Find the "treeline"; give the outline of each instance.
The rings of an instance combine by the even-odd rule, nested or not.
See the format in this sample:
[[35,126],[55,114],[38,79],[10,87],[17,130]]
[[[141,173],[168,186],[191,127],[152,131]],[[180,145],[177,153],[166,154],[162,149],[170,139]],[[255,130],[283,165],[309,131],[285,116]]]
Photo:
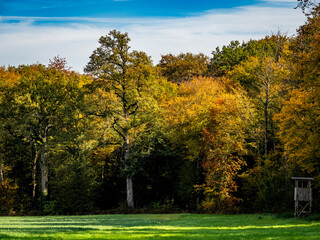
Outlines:
[[311,11],[305,24],[298,29],[296,37],[289,37],[281,33],[242,43],[235,41],[214,51],[211,58],[201,54],[164,55],[158,65],[154,66],[149,56],[142,52],[130,50],[128,34],[114,30],[99,39],[99,46],[92,54],[83,75],[72,71],[63,58],[55,57],[48,66],[39,64],[0,68],[0,214],[73,214],[129,211],[134,208],[152,212],[169,212],[181,210],[207,212],[276,212],[293,211],[293,185],[291,177],[298,176],[314,177],[313,185],[314,209],[319,209],[320,167],[320,6]]

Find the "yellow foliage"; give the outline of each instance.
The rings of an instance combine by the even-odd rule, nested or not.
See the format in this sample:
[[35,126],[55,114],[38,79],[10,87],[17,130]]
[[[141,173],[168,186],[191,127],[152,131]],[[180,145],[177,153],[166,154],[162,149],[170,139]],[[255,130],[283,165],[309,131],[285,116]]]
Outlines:
[[170,99],[162,104],[163,111],[166,125],[166,130],[168,137],[174,145],[185,145],[189,152],[190,161],[198,156],[200,149],[201,132],[208,122],[208,117],[209,109],[214,105],[216,100],[223,91],[225,91],[223,84],[216,79],[198,77],[200,78],[194,78],[192,81],[183,83],[178,87],[178,96]]
[[236,191],[235,177],[241,168],[245,163],[241,157],[246,151],[245,135],[247,134],[247,123],[250,113],[250,105],[244,91],[235,83],[227,78],[216,79],[198,77],[189,82],[183,83],[179,86],[179,92],[177,97],[170,100],[163,105],[166,119],[168,136],[172,143],[177,146],[185,146],[188,152],[187,154],[190,160],[194,160],[202,156],[203,167],[205,171],[205,184],[194,186],[196,191],[201,192],[206,196],[206,201],[203,202],[203,208],[211,211],[218,208],[222,209],[232,205],[239,201],[232,193]]
[[316,170],[317,160],[320,156],[320,149],[319,144],[320,136],[318,133],[320,129],[320,108],[319,101],[315,100],[314,94],[316,94],[314,90],[309,91],[305,90],[293,90],[289,99],[285,103],[285,105],[281,112],[274,117],[280,123],[280,130],[279,134],[280,138],[284,144],[285,154],[288,158],[289,161],[294,162],[305,172],[309,174],[313,173]]
[[5,86],[9,87],[13,87],[14,85],[18,83],[19,76],[16,72],[11,70],[12,69],[7,69],[4,67],[0,67],[0,87]]

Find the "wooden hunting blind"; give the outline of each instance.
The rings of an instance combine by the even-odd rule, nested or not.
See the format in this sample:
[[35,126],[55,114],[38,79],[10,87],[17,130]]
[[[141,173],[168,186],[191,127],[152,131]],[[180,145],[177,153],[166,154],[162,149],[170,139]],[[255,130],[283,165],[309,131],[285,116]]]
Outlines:
[[294,197],[295,205],[295,209],[294,216],[297,217],[304,213],[311,213],[312,205],[312,193],[311,182],[315,179],[308,177],[292,177],[293,180],[295,180]]

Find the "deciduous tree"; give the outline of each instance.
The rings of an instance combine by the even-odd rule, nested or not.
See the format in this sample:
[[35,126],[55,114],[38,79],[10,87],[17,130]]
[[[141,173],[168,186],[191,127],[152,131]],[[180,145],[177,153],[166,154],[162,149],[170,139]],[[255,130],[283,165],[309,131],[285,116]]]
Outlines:
[[107,114],[106,116],[109,120],[109,127],[113,129],[114,133],[121,139],[123,151],[122,161],[124,165],[124,172],[126,176],[127,196],[127,203],[129,207],[134,208],[133,188],[134,164],[131,158],[130,149],[134,141],[137,132],[142,131],[147,127],[147,123],[152,122],[155,116],[152,112],[157,106],[156,96],[160,89],[159,84],[159,78],[156,73],[151,60],[144,52],[130,51],[129,41],[128,33],[124,33],[114,30],[105,36],[102,36],[99,41],[100,46],[91,55],[90,60],[85,69],[85,72],[89,73],[96,77],[96,81],[100,82],[101,89],[104,89],[109,100],[107,108]]
[[202,186],[198,186],[198,189],[204,191],[205,199],[202,205],[203,209],[210,212],[215,211],[223,211],[227,209],[231,210],[236,208],[236,204],[241,200],[233,194],[238,191],[238,186],[236,182],[239,172],[246,163],[244,156],[247,152],[248,124],[250,116],[249,102],[244,91],[235,88],[227,90],[222,90],[210,109],[209,116],[209,123],[202,133],[205,139],[205,157],[202,163],[205,173],[205,182]]
[[20,66],[14,70],[19,75],[18,82],[12,90],[13,94],[10,104],[10,117],[16,120],[10,123],[7,129],[14,129],[16,135],[24,141],[32,146],[34,154],[32,173],[33,183],[33,196],[35,196],[36,178],[36,170],[37,162],[40,161],[41,183],[41,209],[44,210],[46,201],[49,194],[49,166],[51,150],[53,146],[59,144],[55,141],[55,137],[67,130],[64,126],[66,120],[74,117],[75,110],[80,99],[77,92],[89,79],[83,78],[78,74],[73,72],[64,72],[59,69],[51,67],[48,68],[39,64],[29,66]]

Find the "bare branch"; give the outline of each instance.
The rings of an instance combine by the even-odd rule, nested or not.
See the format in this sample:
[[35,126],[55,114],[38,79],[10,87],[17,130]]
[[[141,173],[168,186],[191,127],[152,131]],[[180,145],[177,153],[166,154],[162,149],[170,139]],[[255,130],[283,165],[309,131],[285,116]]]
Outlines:
[[116,124],[117,124],[119,119],[118,118],[114,119],[114,122],[112,124],[112,128],[115,129],[113,130],[119,134],[119,136],[121,136],[123,138],[125,138],[124,134],[116,128]]

